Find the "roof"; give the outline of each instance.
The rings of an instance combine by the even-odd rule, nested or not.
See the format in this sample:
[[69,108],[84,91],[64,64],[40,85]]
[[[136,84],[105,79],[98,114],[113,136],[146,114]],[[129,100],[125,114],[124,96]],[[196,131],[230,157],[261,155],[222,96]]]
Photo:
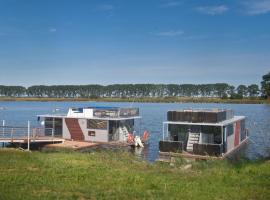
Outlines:
[[182,112],[201,112],[212,113],[216,113],[226,111],[230,110],[229,111],[232,109],[228,109],[212,108],[199,108],[193,109],[189,108],[191,109],[186,109],[174,110],[170,110],[167,112],[171,111]]
[[106,106],[92,106],[88,107],[84,107],[87,109],[87,108],[98,109],[106,109],[110,110],[115,109],[120,109],[120,107],[116,107]]
[[98,109],[105,110],[103,109],[111,110],[120,109],[135,108],[133,107],[122,107],[108,106],[89,106],[85,107],[71,107],[71,109]]
[[37,114],[38,117],[49,118],[69,118],[86,119],[90,119],[111,120],[121,120],[134,119],[141,118],[139,115],[139,108],[123,108],[119,107],[103,106],[92,106],[94,107],[74,108],[69,108],[68,114],[58,113],[38,115]]
[[37,115],[37,117],[46,118],[71,118],[84,119],[88,119],[103,120],[118,121],[132,119],[140,119],[141,117],[142,116],[137,116],[121,117],[114,118],[106,117],[89,117],[91,118],[83,117],[75,117],[77,116],[71,117],[66,116],[68,115],[58,114],[46,114],[42,115]]
[[165,121],[162,123],[167,124],[171,124],[188,125],[195,125],[212,126],[225,126],[227,125],[246,118],[244,117],[246,116],[234,116],[233,118],[226,120],[216,123],[194,123],[190,122],[176,121]]

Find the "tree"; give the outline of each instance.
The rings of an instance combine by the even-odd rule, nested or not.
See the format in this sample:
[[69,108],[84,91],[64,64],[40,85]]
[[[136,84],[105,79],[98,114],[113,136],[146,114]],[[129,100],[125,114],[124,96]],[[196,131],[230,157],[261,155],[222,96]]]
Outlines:
[[261,83],[261,88],[262,96],[266,98],[270,99],[270,72],[267,74],[263,75],[263,78],[262,76],[263,81]]
[[221,97],[226,97],[229,90],[230,90],[230,86],[226,83],[217,83],[213,86],[215,87],[214,89],[217,96],[218,97],[223,98]]
[[260,92],[259,87],[257,84],[252,84],[248,86],[248,91],[249,97],[257,97],[259,94],[259,90]]
[[19,86],[8,86],[0,85],[0,96],[4,96],[17,97],[21,96],[38,97],[63,98],[81,98],[118,97],[123,97],[127,98],[134,97],[174,97],[172,96],[181,97],[214,97],[227,98],[228,95],[231,98],[242,98],[243,94],[246,97],[248,93],[250,96],[254,96],[258,95],[258,86],[254,85],[250,85],[248,88],[245,86],[239,86],[237,91],[242,95],[237,94],[234,87],[226,83],[217,83],[215,84],[117,84],[102,86],[104,85],[54,85],[50,86],[42,85],[34,85],[30,87],[26,88]]
[[229,86],[228,94],[231,98],[234,94],[235,96],[235,87],[233,86]]
[[8,86],[0,85],[0,96],[18,97],[20,97],[26,95],[26,88],[21,86]]
[[246,97],[248,93],[248,88],[244,85],[240,85],[237,87],[237,91],[238,95],[243,96],[241,97]]

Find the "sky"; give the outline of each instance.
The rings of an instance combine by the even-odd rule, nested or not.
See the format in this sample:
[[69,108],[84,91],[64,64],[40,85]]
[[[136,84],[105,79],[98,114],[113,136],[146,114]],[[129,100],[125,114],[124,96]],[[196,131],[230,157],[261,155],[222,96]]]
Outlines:
[[38,85],[81,84],[99,84],[103,85],[129,83],[170,83],[181,84],[188,83],[197,84],[226,82],[233,85],[246,84],[260,84],[263,75],[270,71],[270,0],[142,0],[4,0],[0,0],[0,85],[21,85],[25,86]]

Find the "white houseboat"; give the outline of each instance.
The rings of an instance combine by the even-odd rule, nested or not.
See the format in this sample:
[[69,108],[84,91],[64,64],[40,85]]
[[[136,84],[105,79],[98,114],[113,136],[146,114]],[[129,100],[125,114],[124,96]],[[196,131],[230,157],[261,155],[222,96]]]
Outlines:
[[167,113],[167,121],[163,122],[163,139],[159,143],[160,154],[166,155],[166,152],[173,152],[185,157],[194,158],[202,158],[210,156],[224,158],[235,150],[240,148],[248,139],[247,130],[245,127],[245,116],[234,116],[233,112],[232,110],[214,109],[187,109],[189,110],[169,111]]
[[69,140],[79,141],[100,142],[133,142],[130,140],[135,140],[131,136],[134,131],[135,127],[135,120],[140,119],[139,112],[139,108],[130,108],[108,107],[87,107],[83,108],[69,108],[68,113],[64,115],[58,114],[54,114],[38,115],[38,119],[44,121],[45,134],[51,135]]

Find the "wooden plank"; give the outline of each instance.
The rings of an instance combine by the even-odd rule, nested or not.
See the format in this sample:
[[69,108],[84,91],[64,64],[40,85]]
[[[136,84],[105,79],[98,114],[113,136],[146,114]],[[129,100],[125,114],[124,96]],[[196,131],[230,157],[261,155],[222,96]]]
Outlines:
[[[64,140],[65,139],[55,138],[44,137],[41,137],[37,138],[30,138],[30,143],[34,143],[49,142],[63,142]],[[7,143],[20,143],[24,144],[29,142],[28,141],[26,137],[21,137],[23,138],[0,138],[0,142]]]
[[247,137],[242,141],[241,140],[240,144],[231,150],[227,152],[222,156],[225,158],[226,158],[230,156],[241,148],[246,144],[247,144],[247,143],[249,139],[249,137]]
[[166,152],[159,152],[160,155],[165,156],[177,157],[181,157],[195,159],[210,160],[221,160],[224,158],[222,157],[209,156],[197,155],[191,154],[187,152],[182,153]]

